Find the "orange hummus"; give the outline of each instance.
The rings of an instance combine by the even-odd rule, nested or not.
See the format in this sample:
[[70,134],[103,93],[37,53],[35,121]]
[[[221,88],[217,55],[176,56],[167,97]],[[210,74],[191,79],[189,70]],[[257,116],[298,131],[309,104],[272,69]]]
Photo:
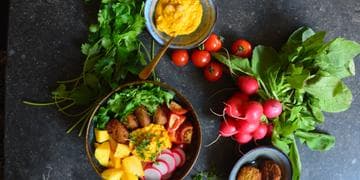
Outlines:
[[159,0],[156,6],[155,13],[155,21],[157,29],[171,36],[184,35],[190,34],[196,30],[199,25],[200,25],[203,13],[203,8],[201,4],[200,0]]

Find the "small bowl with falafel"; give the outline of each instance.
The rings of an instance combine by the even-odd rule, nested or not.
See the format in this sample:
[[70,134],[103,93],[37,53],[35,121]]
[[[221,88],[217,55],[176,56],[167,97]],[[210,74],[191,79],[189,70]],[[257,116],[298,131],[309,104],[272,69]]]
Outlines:
[[248,152],[241,157],[237,162],[233,168],[229,177],[229,180],[291,180],[292,176],[292,169],[291,164],[287,156],[279,150],[273,147],[259,147],[254,149],[253,149]]
[[151,81],[139,81],[125,84],[117,88],[101,100],[91,115],[86,134],[86,152],[90,163],[99,176],[104,179],[182,179],[189,173],[198,157],[200,151],[201,139],[201,134],[199,121],[195,112],[190,102],[182,95],[173,88],[163,83]]

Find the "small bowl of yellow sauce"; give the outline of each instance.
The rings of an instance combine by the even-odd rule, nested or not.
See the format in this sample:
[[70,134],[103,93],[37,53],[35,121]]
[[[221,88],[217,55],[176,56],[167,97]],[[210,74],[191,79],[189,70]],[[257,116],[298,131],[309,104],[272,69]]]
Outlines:
[[170,48],[183,49],[188,49],[193,48],[203,43],[212,31],[214,27],[217,17],[217,12],[215,4],[212,0],[146,0],[144,12],[146,22],[146,26],[149,32],[158,43],[163,45],[173,36],[176,38],[171,42]]

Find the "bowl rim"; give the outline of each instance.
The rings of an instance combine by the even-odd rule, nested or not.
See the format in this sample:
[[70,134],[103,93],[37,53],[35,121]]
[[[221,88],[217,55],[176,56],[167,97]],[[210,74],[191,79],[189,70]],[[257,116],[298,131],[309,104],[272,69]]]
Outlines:
[[236,176],[238,172],[241,168],[243,166],[237,167],[239,162],[251,154],[257,151],[262,150],[268,150],[275,151],[277,153],[282,154],[285,158],[289,165],[290,172],[289,175],[291,179],[293,172],[293,168],[290,160],[288,156],[283,152],[279,149],[273,146],[260,146],[255,148],[254,148],[245,153],[245,154],[238,159],[231,170],[230,174],[229,175],[229,180],[233,180],[231,178]]
[[187,105],[192,109],[192,112],[194,116],[194,120],[199,124],[199,129],[198,136],[199,134],[198,140],[200,141],[194,145],[196,145],[195,149],[196,149],[195,155],[193,161],[189,167],[185,172],[181,179],[188,175],[193,168],[199,156],[201,150],[202,138],[201,123],[195,110],[193,106],[189,100],[177,90],[169,85],[161,82],[156,81],[144,80],[145,81],[140,80],[136,81],[125,83],[119,86],[113,90],[101,99],[93,109],[91,109],[92,113],[88,120],[87,125],[85,137],[85,146],[86,154],[87,158],[95,172],[101,177],[101,173],[97,167],[96,167],[95,163],[92,159],[92,155],[90,152],[90,146],[89,137],[90,129],[92,122],[92,120],[98,110],[103,103],[107,101],[110,96],[124,88],[134,85],[140,85],[146,83],[151,83],[162,88],[175,92],[175,96],[177,96],[184,100]]
[[[149,14],[150,12],[150,10],[151,2],[155,1],[159,1],[157,0],[147,0],[145,3],[144,7],[144,11],[145,25],[148,32],[151,36],[158,44],[163,45],[167,42],[167,41],[161,38],[156,32],[152,30],[152,28],[156,29],[155,24],[153,26],[148,20],[148,19],[153,18],[153,14]],[[218,8],[215,2],[215,0],[208,0],[212,6],[211,6],[214,10],[215,14],[214,21],[214,23],[210,26],[209,31],[203,40],[199,41],[198,43],[190,44],[183,46],[170,44],[169,47],[169,48],[176,49],[191,49],[196,47],[204,43],[209,37],[214,30],[218,17]]]

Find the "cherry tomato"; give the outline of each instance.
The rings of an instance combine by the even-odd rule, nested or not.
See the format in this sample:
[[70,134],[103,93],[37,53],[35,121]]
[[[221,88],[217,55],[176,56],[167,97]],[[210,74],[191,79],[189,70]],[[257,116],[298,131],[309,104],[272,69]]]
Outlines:
[[194,66],[199,67],[204,67],[209,64],[211,60],[211,56],[209,52],[208,51],[198,50],[194,50],[191,56],[191,59],[194,65]]
[[233,43],[231,49],[233,54],[240,57],[247,58],[251,56],[252,52],[252,47],[250,43],[247,40],[243,39],[239,39]]
[[204,75],[207,80],[212,82],[215,81],[219,80],[221,77],[223,72],[223,68],[221,64],[216,62],[211,62],[204,70]]
[[177,66],[182,67],[186,65],[188,63],[189,59],[189,55],[187,51],[188,50],[174,50],[171,55],[172,62]]
[[220,50],[222,46],[222,42],[220,38],[215,34],[211,34],[208,39],[204,42],[204,50],[211,52],[216,52]]

